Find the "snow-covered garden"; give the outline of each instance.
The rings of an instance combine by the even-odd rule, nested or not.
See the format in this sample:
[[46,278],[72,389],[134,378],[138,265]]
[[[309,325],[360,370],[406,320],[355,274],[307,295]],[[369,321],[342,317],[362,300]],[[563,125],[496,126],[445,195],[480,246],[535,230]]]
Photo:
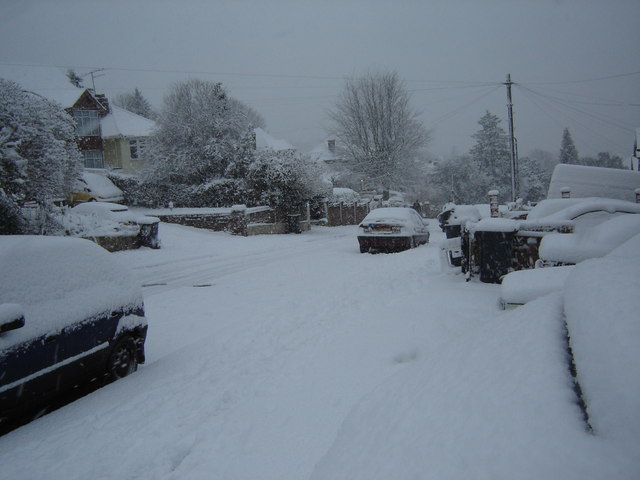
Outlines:
[[[608,256],[583,262],[569,275],[565,288],[507,312],[499,309],[500,286],[485,284],[441,271],[438,244],[445,237],[433,220],[429,245],[392,255],[360,255],[356,239],[357,227],[316,227],[301,235],[241,237],[166,224],[159,226],[162,248],[117,252],[111,256],[132,268],[142,286],[149,324],[147,362],[136,373],[0,437],[0,464],[3,478],[128,479],[227,479],[590,478],[638,478],[640,474],[638,343],[640,237],[633,238]],[[588,415],[588,425],[578,404],[567,355],[565,315]]]

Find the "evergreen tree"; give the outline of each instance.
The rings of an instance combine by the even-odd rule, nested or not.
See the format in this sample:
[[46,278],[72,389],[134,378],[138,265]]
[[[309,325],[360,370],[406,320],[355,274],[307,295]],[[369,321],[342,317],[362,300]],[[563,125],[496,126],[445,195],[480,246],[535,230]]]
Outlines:
[[437,205],[452,202],[458,204],[466,204],[485,203],[487,199],[487,192],[491,189],[487,176],[473,160],[467,155],[454,156],[448,160],[443,160],[436,162],[435,167],[430,177],[431,190],[428,196],[430,202]]
[[625,169],[621,156],[613,155],[608,152],[598,152],[597,158],[589,157],[580,157],[580,164],[588,166],[593,166],[609,168]]
[[52,200],[67,197],[79,173],[81,158],[75,142],[75,122],[60,106],[49,101],[40,96],[24,91],[18,84],[0,79],[0,196],[4,196],[3,201],[3,210],[17,212],[16,208],[26,201],[34,201],[47,209]]
[[508,138],[505,132],[499,124],[501,120],[496,116],[487,111],[485,115],[478,122],[482,128],[472,136],[476,140],[476,144],[471,148],[470,153],[472,159],[481,171],[486,177],[489,183],[487,186],[490,189],[498,189],[503,196],[511,191],[511,175],[510,152]]
[[270,148],[256,152],[254,161],[248,166],[246,176],[247,186],[252,192],[252,202],[259,205],[268,205],[285,213],[299,209],[306,202],[317,196],[327,194],[327,186],[322,183],[318,165],[307,157],[300,155],[293,150],[274,151]]
[[243,156],[248,155],[251,125],[245,113],[232,105],[226,91],[220,83],[207,82],[193,79],[175,84],[165,98],[162,112],[157,121],[158,127],[151,139],[150,152],[152,159],[148,173],[150,180],[177,184],[196,185],[205,183],[211,180],[224,177],[230,165],[234,165],[233,172],[242,170]]
[[561,147],[560,154],[560,163],[567,164],[580,164],[579,160],[578,153],[568,128],[565,128],[563,134]]
[[72,69],[68,69],[66,75],[70,82],[70,83],[79,88],[83,88],[82,82],[82,78]]
[[132,93],[125,93],[117,95],[114,99],[114,104],[143,117],[154,120],[157,118],[157,114],[153,110],[150,103],[136,87]]
[[527,201],[536,202],[541,200],[546,197],[552,172],[545,170],[537,156],[531,156],[520,159],[519,165],[520,185],[520,197]]

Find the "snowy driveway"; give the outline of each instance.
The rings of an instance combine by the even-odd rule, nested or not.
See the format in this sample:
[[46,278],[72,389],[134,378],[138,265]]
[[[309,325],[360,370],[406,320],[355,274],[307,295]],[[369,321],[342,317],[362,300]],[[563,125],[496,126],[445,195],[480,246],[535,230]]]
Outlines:
[[[436,246],[442,234],[432,229],[432,244],[393,255],[361,255],[358,250],[356,227],[318,228],[300,235],[241,237],[161,224],[162,249],[122,252],[114,255],[133,268],[144,288],[149,327],[146,364],[136,373],[0,438],[0,462],[3,479],[280,479],[341,478],[553,478],[553,474],[604,478],[633,461],[585,434],[564,367],[557,298],[508,314],[498,310],[498,286],[476,283],[440,273]],[[534,323],[536,311],[546,317]]]

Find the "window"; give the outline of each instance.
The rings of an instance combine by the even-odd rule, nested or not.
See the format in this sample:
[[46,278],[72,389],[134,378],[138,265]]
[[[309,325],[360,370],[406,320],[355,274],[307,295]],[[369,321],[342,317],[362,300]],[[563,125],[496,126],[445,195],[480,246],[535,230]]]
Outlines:
[[102,152],[98,150],[88,150],[82,152],[84,159],[84,164],[85,168],[104,168],[103,157]]
[[73,117],[76,123],[76,131],[78,136],[100,136],[100,127],[99,112],[96,110],[73,110]]
[[136,139],[131,139],[129,143],[130,145],[130,156],[132,160],[142,160],[144,157],[146,146],[146,139],[142,138],[138,138]]

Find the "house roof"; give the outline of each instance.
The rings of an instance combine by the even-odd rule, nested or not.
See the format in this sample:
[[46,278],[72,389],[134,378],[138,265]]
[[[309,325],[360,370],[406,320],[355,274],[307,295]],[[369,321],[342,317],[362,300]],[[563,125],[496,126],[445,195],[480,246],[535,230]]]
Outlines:
[[25,90],[35,93],[59,104],[64,108],[69,108],[74,106],[86,89],[76,87],[70,83],[65,73],[57,67],[39,66],[7,65],[0,65],[0,77],[17,83]]
[[329,148],[328,143],[329,140],[335,140],[337,144],[338,142],[335,137],[327,137],[323,142],[312,149],[309,153],[311,157],[317,160],[326,161],[330,161],[328,162],[339,160],[340,158],[336,152],[332,152]]
[[259,150],[269,148],[276,151],[289,150],[295,149],[295,147],[285,140],[280,140],[276,139],[260,128],[256,128],[254,129],[256,136],[256,148]]
[[565,187],[571,188],[571,198],[594,197],[603,197],[631,201],[635,201],[635,189],[640,188],[640,172],[628,170],[567,164],[558,164],[555,168],[550,182],[547,199],[562,198],[561,190]]
[[154,121],[141,116],[117,106],[111,104],[110,109],[110,113],[101,119],[101,129],[103,138],[134,137],[145,137],[150,136],[156,125]]

